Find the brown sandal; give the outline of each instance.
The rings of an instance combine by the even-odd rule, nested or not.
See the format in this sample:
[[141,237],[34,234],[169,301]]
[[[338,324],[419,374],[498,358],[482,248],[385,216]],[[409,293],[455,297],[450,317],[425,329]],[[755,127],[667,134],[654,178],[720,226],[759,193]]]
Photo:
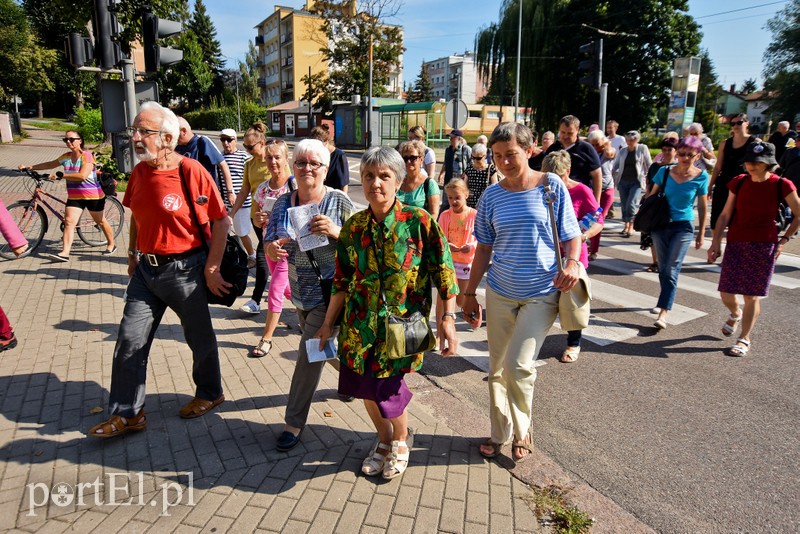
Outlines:
[[209,411],[224,401],[225,399],[224,395],[222,395],[214,401],[194,397],[188,404],[181,408],[179,412],[179,417],[186,419],[196,418],[206,414]]
[[[530,429],[523,440],[514,440],[512,444],[512,456],[516,463],[520,463],[526,460],[532,456],[534,451],[532,437],[532,433]],[[529,453],[523,456],[516,454],[522,450],[527,450]]]
[[[87,434],[89,437],[106,438],[112,438],[133,431],[139,431],[145,429],[147,425],[147,421],[143,409],[136,417],[125,420],[124,418],[118,415],[114,415],[106,421],[92,427]],[[102,433],[97,431],[102,429]]]
[[[483,457],[491,459],[497,457],[500,453],[502,445],[494,442],[489,438],[481,444],[479,448],[479,452]],[[485,453],[480,447],[486,447],[491,448],[491,453]]]

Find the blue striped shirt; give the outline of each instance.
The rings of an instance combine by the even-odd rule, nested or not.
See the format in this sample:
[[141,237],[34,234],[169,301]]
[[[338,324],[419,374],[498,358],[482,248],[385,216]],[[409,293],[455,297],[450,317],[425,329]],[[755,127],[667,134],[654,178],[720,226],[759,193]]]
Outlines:
[[[228,165],[232,179],[233,193],[238,196],[243,184],[244,167],[245,162],[252,157],[245,150],[237,149],[234,153],[230,154],[223,153],[223,156]],[[241,208],[250,210],[251,205],[251,200],[249,194]],[[228,209],[232,207],[229,203],[226,194],[222,194],[223,198]],[[224,188],[224,179],[223,186]]]
[[[479,243],[492,247],[492,262],[488,272],[488,285],[503,297],[520,300],[546,295],[554,291],[553,279],[558,272],[548,208],[544,200],[544,185],[529,190],[514,192],[505,189],[498,183],[488,187],[479,200],[474,233]],[[554,208],[561,241],[568,241],[581,234],[568,192],[563,182],[557,175],[550,173],[548,177],[557,198]]]

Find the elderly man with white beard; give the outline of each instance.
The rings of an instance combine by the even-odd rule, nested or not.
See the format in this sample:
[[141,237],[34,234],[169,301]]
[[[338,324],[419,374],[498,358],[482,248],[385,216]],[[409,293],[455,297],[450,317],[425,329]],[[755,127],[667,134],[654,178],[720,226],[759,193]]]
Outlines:
[[230,285],[222,279],[219,268],[230,223],[224,203],[210,175],[197,161],[180,156],[174,151],[179,135],[179,123],[173,112],[153,101],[142,105],[130,131],[138,163],[132,172],[123,202],[131,211],[128,263],[129,282],[124,311],[114,352],[109,400],[110,419],[89,429],[89,437],[109,438],[144,429],[147,424],[144,409],[147,361],[156,330],[168,306],[179,316],[193,359],[192,377],[196,386],[194,398],[179,411],[180,417],[189,419],[204,415],[224,400],[222,389],[218,347],[209,312],[206,289],[218,295],[228,292]]

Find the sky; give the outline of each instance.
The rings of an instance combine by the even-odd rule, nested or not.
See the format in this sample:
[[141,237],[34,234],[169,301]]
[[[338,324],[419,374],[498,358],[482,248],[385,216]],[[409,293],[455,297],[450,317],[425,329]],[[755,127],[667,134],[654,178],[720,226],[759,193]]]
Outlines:
[[[747,0],[689,0],[689,12],[701,26],[703,37],[701,46],[708,50],[715,66],[720,83],[726,89],[732,84],[739,86],[750,77],[756,79],[760,87],[763,82],[763,54],[771,40],[771,34],[765,27],[767,21],[787,5],[789,1]],[[399,0],[401,6],[399,16],[387,22],[403,25],[405,33],[404,78],[405,82],[413,82],[419,73],[422,62],[473,49],[475,35],[479,29],[499,19],[501,0],[455,0],[451,1]],[[272,13],[274,3],[267,0],[235,0],[234,4],[223,0],[205,0],[205,4],[217,30],[217,35],[230,67],[236,66],[236,60],[243,60],[248,48],[248,40],[254,40],[256,33],[254,26]],[[304,5],[304,0],[284,0],[278,4],[298,9]]]

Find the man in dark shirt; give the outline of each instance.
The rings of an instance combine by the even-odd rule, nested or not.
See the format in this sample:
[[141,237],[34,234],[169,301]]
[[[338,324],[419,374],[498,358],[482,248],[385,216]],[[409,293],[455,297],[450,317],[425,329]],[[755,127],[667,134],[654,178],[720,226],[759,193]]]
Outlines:
[[600,162],[597,152],[591,144],[584,140],[579,139],[580,120],[571,114],[561,118],[559,125],[558,140],[548,148],[546,154],[563,149],[570,154],[571,162],[570,178],[586,185],[592,190],[599,203],[602,190],[602,172],[600,168]]
[[776,154],[776,159],[780,162],[781,159],[784,153],[787,149],[787,144],[791,138],[793,140],[797,138],[798,133],[789,129],[790,125],[789,121],[782,121],[778,123],[777,129],[769,138],[768,142],[775,146]]
[[236,197],[233,186],[229,167],[223,155],[213,142],[208,137],[194,134],[190,125],[183,117],[178,117],[180,130],[176,152],[186,157],[199,161],[212,177],[221,195],[231,205],[235,204]]

